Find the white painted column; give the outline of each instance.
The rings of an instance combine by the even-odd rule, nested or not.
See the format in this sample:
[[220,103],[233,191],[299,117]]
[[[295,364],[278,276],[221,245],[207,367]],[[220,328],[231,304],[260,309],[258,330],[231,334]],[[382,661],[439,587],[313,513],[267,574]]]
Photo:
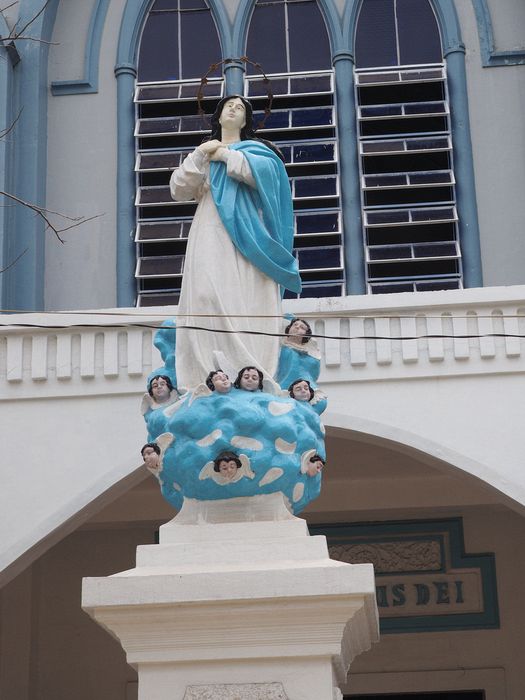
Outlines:
[[341,696],[337,688],[345,682],[351,660],[378,640],[378,621],[372,564],[349,565],[329,559],[325,536],[309,537],[305,521],[288,514],[280,494],[212,502],[186,502],[178,517],[161,528],[160,544],[137,547],[137,568],[105,578],[86,578],[83,584],[83,607],[96,621],[118,638],[139,675],[139,700],[332,700]]

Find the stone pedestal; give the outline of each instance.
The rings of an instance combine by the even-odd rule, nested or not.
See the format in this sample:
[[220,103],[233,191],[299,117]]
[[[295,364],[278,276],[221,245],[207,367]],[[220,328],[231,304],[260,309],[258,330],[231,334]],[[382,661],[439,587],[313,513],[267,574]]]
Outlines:
[[280,494],[214,502],[186,502],[178,517],[161,528],[159,545],[138,546],[136,568],[107,578],[84,578],[82,606],[90,615],[120,641],[139,676],[139,700],[331,700],[340,696],[337,687],[344,682],[352,659],[378,639],[378,622],[372,564],[352,565],[330,560],[324,536],[309,537],[305,521],[288,514]]

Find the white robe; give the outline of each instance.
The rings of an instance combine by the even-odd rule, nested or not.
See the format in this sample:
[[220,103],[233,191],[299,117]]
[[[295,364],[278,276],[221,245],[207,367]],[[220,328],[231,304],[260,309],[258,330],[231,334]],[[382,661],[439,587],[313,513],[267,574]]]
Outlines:
[[[279,285],[251,264],[235,247],[220,218],[209,187],[209,162],[207,156],[196,148],[172,174],[170,182],[171,196],[178,201],[195,200],[199,202],[189,234],[177,320],[176,369],[178,386],[190,389],[203,382],[210,371],[216,368],[214,351],[222,351],[230,366],[238,370],[245,366],[257,366],[268,376],[273,376],[277,368],[279,349],[279,337],[253,335],[237,333],[218,333],[185,329],[185,325],[199,326],[213,330],[245,330],[269,333],[281,333],[281,301]],[[241,152],[230,149],[227,164],[227,175],[254,188],[255,183],[247,161]],[[257,318],[260,314],[271,318]]]

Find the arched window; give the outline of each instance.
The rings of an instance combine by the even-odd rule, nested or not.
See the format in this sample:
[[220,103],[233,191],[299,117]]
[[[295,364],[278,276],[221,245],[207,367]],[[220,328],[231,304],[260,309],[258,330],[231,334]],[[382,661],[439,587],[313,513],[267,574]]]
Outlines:
[[[151,7],[142,32],[138,62],[138,78],[135,96],[136,110],[136,168],[137,184],[136,203],[137,219],[135,239],[137,248],[137,263],[135,273],[139,306],[174,304],[178,303],[188,232],[195,207],[195,203],[174,203],[170,197],[169,180],[172,171],[191,150],[201,142],[208,125],[198,114],[197,94],[200,77],[207,73],[209,66],[221,59],[220,44],[213,18],[204,0],[156,0]],[[222,94],[222,78],[211,81],[205,92],[208,112]]]
[[173,81],[200,77],[205,74],[210,64],[219,60],[221,53],[218,37],[211,13],[204,0],[156,0],[149,13],[142,33],[138,64],[138,82]]
[[[258,0],[251,21],[247,44],[247,55],[262,64],[266,73],[285,73],[326,70],[331,70],[330,47],[324,21],[318,6],[316,0]],[[253,72],[253,68],[249,68],[249,72]]]
[[432,9],[427,0],[364,0],[360,9],[356,33],[355,53],[357,67],[362,68],[382,66],[392,66],[434,63],[439,63],[443,60],[438,26]]
[[[248,34],[246,53],[249,59],[262,65],[263,70],[271,77],[271,87],[274,97],[271,115],[260,133],[280,146],[285,157],[293,194],[296,234],[294,244],[303,283],[301,297],[338,296],[344,293],[341,210],[339,185],[336,122],[333,94],[333,74],[329,41],[322,15],[315,0],[259,0],[255,6]],[[266,89],[257,70],[249,65],[245,91],[256,109],[262,110],[267,100]]]
[[363,229],[366,264],[366,280],[369,293],[378,293],[458,288],[462,286],[461,256],[458,237],[458,225],[446,69],[443,59],[438,25],[431,4],[426,0],[363,0],[357,20],[355,39],[355,75]]

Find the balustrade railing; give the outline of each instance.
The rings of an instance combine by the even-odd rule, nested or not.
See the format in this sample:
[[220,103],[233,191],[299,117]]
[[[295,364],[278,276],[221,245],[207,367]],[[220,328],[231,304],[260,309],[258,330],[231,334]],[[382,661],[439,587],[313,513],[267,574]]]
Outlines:
[[[525,287],[511,287],[378,296],[291,300],[285,303],[285,312],[308,318],[318,339],[322,354],[321,382],[349,382],[488,373],[525,372]],[[160,310],[116,310],[112,312],[88,312],[68,314],[19,314],[0,317],[0,399],[35,398],[45,396],[68,396],[143,392],[145,376],[162,362],[152,343],[155,329],[165,318],[176,314],[176,307]],[[205,319],[199,319],[199,325],[205,326]]]

